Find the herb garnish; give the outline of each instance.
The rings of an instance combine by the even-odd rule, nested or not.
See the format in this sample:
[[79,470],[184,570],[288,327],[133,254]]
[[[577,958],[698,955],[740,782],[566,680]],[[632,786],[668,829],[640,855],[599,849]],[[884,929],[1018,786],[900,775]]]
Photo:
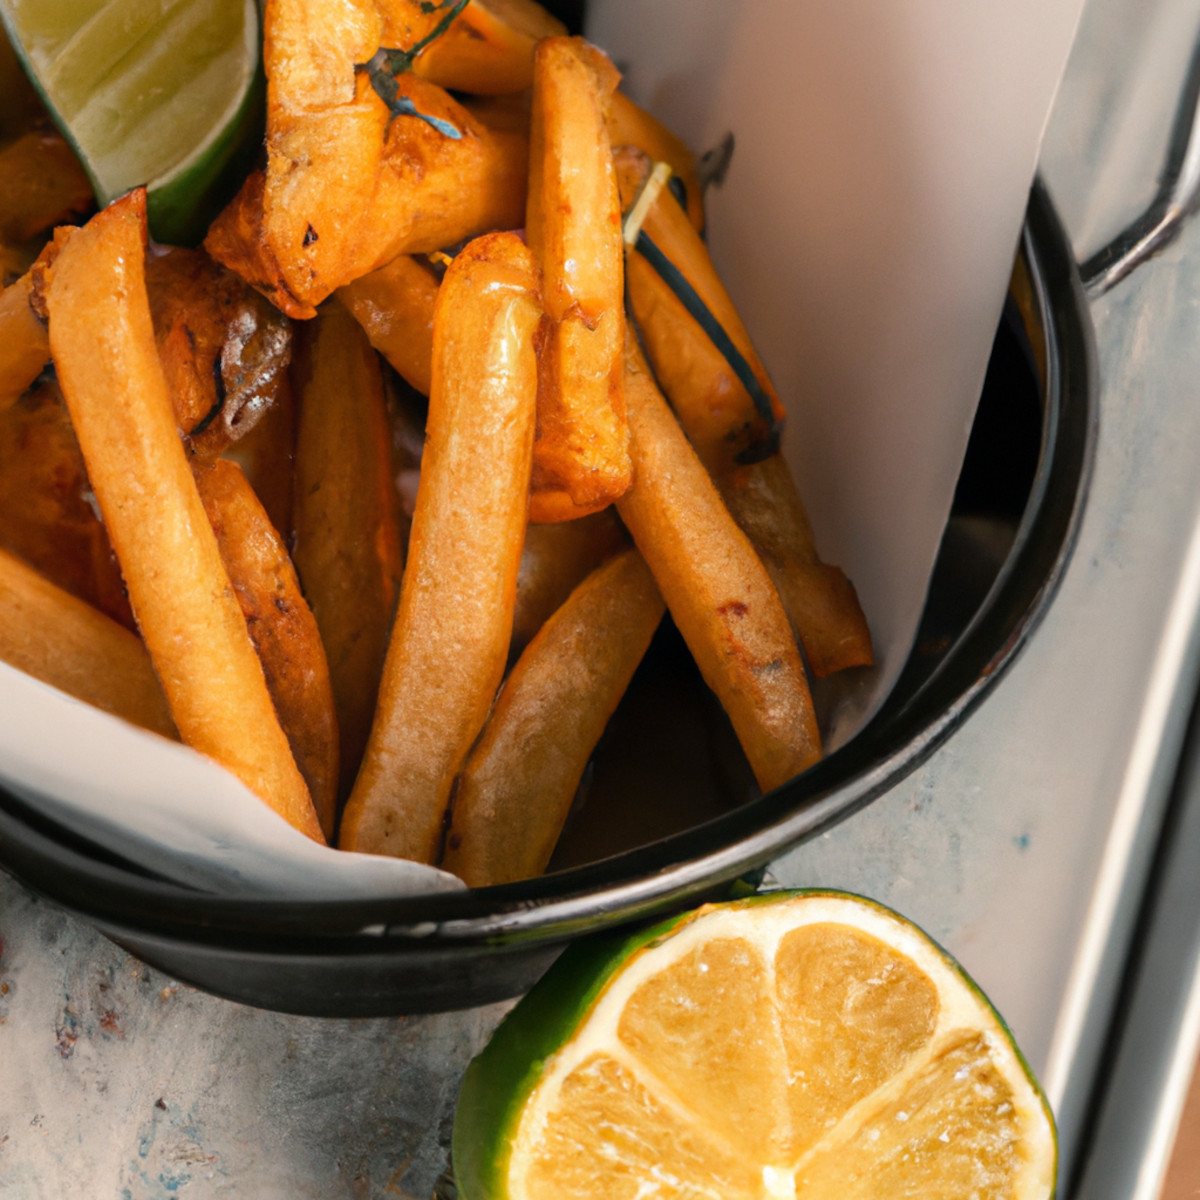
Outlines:
[[459,140],[463,135],[454,125],[442,119],[420,112],[409,97],[400,95],[396,80],[398,76],[410,70],[413,63],[429,44],[445,33],[455,18],[466,6],[469,0],[442,0],[438,3],[422,0],[420,6],[422,13],[429,14],[450,8],[446,14],[428,35],[408,50],[380,48],[368,63],[360,65],[359,69],[365,69],[376,92],[386,104],[393,119],[398,116],[413,116],[423,120],[448,138]]

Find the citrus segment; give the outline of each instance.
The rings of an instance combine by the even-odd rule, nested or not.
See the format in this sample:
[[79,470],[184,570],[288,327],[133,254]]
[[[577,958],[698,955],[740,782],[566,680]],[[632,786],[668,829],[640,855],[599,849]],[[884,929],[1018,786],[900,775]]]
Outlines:
[[[757,1194],[755,1172],[726,1147],[721,1147],[664,1096],[658,1095],[629,1069],[608,1056],[596,1055],[572,1071],[562,1083],[558,1104],[530,1141],[523,1194],[531,1200],[639,1200],[646,1195],[704,1197],[752,1200]],[[657,1190],[648,1194],[647,1181]]]
[[965,1033],[919,1072],[901,1092],[858,1123],[844,1143],[828,1147],[801,1167],[796,1176],[796,1193],[808,1200],[874,1200],[879,1197],[920,1197],[924,1200],[963,1200],[970,1197],[1004,1197],[1020,1195],[1017,1184],[1024,1166],[1020,1123],[1011,1086],[992,1057],[986,1037]]
[[466,1074],[456,1117],[453,1152],[457,1182],[464,1200],[703,1200],[866,1200],[881,1197],[1047,1200],[1054,1192],[1056,1157],[1052,1117],[1041,1093],[995,1012],[953,961],[913,925],[871,901],[835,893],[802,891],[710,906],[622,942],[610,937],[572,947],[507,1019]]
[[0,0],[0,11],[10,39],[60,127],[79,153],[102,206],[134,186],[147,185],[153,233],[161,240],[180,241],[198,238],[215,206],[227,199],[245,164],[243,160],[261,139],[261,91],[258,14],[255,0]]
[[932,1037],[938,1012],[938,995],[933,981],[910,960],[878,939],[848,926],[822,923],[801,927],[783,937],[776,958],[776,984],[789,1069],[793,1148],[797,1153],[818,1140],[854,1104],[887,1082]]
[[620,1041],[655,1078],[655,1086],[672,1092],[690,1106],[702,1122],[722,1130],[743,1154],[766,1161],[786,1153],[787,1084],[782,1043],[768,966],[756,946],[742,938],[716,938],[699,946],[643,983],[626,1004],[617,1029]]

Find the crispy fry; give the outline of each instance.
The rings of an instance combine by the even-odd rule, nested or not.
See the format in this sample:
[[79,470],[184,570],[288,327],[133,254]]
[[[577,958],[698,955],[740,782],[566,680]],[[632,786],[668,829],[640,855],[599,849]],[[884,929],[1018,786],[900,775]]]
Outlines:
[[415,73],[445,88],[477,94],[492,95],[517,93],[531,86],[534,48],[540,38],[565,35],[566,27],[532,0],[472,0],[443,34],[422,51],[413,64]]
[[360,65],[372,60],[383,30],[373,6],[361,3],[353,15],[331,0],[272,0],[266,11],[264,61],[268,78],[267,171],[253,174],[211,228],[205,244],[212,255],[263,291],[290,316],[311,318],[318,303],[338,288],[402,254],[433,251],[489,229],[518,227],[522,220],[529,148],[523,136],[489,129],[436,85],[406,72],[397,79],[397,104],[410,103],[418,113],[452,125],[462,136],[452,138],[415,115],[392,115]]
[[175,424],[169,395],[157,353],[144,282],[145,192],[141,188],[116,201],[68,239],[54,262],[47,292],[51,349],[91,482],[123,572],[137,620],[183,740],[224,765],[289,822],[318,841],[323,839],[312,803],[275,714],[260,665],[202,505]]
[[146,282],[157,345],[173,403],[177,423],[191,453],[200,460],[212,460],[252,429],[274,402],[291,356],[291,329],[286,319],[236,275],[217,264],[202,251],[173,247],[161,250],[147,261]]
[[365,330],[373,347],[383,355],[402,377],[425,396],[429,395],[434,308],[440,281],[428,266],[408,255],[399,255],[391,262],[339,289],[338,297]]
[[51,377],[23,394],[15,404],[0,412],[0,544],[21,557],[47,579],[130,629],[136,628],[109,539],[93,505],[83,458],[57,383]]
[[632,336],[628,343],[626,388],[636,483],[617,507],[656,579],[674,619],[702,673],[727,712],[761,788],[776,788],[820,758],[820,740],[803,666],[779,597],[753,547],[731,518],[709,476],[655,386]]
[[32,275],[28,272],[0,293],[0,411],[13,402],[36,378],[50,359],[49,337],[44,323],[38,319],[30,305]]
[[338,733],[328,666],[315,619],[303,595],[287,549],[238,465],[220,460],[196,466],[195,476],[200,496],[217,539],[221,556],[244,615],[279,719],[308,788],[325,836],[332,838],[336,816],[338,781]]
[[671,167],[673,174],[683,185],[686,197],[686,210],[690,221],[698,231],[703,231],[705,223],[702,191],[697,177],[695,156],[682,140],[618,89],[613,95],[607,124],[610,141],[616,155],[622,146],[633,146],[646,154],[651,161],[664,161]]
[[379,362],[360,327],[341,305],[333,301],[302,334],[297,375],[299,407],[296,452],[294,561],[322,635],[328,660],[340,732],[340,794],[346,796],[354,780],[370,728],[402,570],[401,547],[390,464],[388,427]]
[[432,862],[439,853],[443,822],[454,778],[484,723],[505,666],[525,521],[535,419],[537,368],[534,340],[541,318],[536,265],[516,234],[492,234],[476,240],[455,258],[442,283],[435,318],[433,377],[425,452],[400,604],[388,652],[376,718],[360,773],[342,821],[340,846]]
[[563,604],[576,586],[590,573],[627,543],[623,528],[610,509],[574,521],[529,526],[526,532],[519,573],[510,657],[520,654],[549,617]]
[[624,289],[619,196],[604,124],[609,98],[620,77],[603,53],[578,38],[548,38],[539,43],[535,57],[527,229],[530,247],[542,268],[546,312],[552,323],[541,365],[531,516],[536,522],[563,520],[605,507],[629,488],[631,477],[623,392]]
[[280,376],[273,402],[249,432],[230,445],[222,455],[240,466],[277,531],[288,538],[293,530],[293,502],[296,416],[294,395],[289,373],[285,371]]
[[139,637],[49,581],[12,554],[0,548],[0,660],[105,711],[173,739],[175,727],[149,657]]
[[61,135],[52,131],[33,130],[24,134],[0,150],[0,238],[20,242],[89,212],[95,206],[91,185],[72,149]]
[[443,866],[476,888],[540,875],[549,861],[588,760],[663,616],[664,603],[649,569],[637,549],[628,549],[594,571],[570,595],[525,650],[500,693],[493,712],[458,781]]
[[[871,635],[852,586],[841,570],[819,560],[810,523],[786,462],[779,452],[770,453],[772,431],[728,362],[658,273],[639,252],[630,249],[627,260],[629,298],[650,362],[686,433],[715,480],[733,516],[750,537],[776,585],[814,673],[820,678],[838,670],[872,663]],[[702,242],[673,199],[662,194],[647,213],[642,229],[689,282],[749,364],[779,420],[783,407]],[[618,171],[624,187],[637,172]]]

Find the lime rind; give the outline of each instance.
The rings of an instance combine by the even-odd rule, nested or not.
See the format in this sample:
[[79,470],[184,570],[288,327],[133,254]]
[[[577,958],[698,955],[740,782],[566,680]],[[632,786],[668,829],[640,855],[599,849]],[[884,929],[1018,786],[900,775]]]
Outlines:
[[[998,1025],[1047,1120],[1053,1156],[1051,1179],[1057,1179],[1058,1149],[1054,1115],[1044,1092],[1006,1024],[989,999],[956,959],[916,924],[878,901],[849,892],[817,888],[776,891],[701,907],[635,930],[608,932],[581,939],[569,946],[525,997],[509,1012],[479,1055],[469,1064],[460,1090],[452,1138],[452,1159],[456,1184],[462,1200],[508,1200],[508,1178],[514,1142],[525,1105],[560,1049],[576,1037],[612,984],[640,954],[650,951],[714,909],[753,908],[814,897],[853,902],[872,908],[912,932],[934,950]],[[1052,1186],[1047,1200],[1053,1200],[1057,1189]]]

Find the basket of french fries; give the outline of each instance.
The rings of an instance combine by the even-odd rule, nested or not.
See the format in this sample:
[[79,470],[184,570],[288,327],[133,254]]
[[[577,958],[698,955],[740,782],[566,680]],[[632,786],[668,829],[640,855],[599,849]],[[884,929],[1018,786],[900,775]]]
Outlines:
[[[51,129],[34,101],[0,153],[6,286],[0,299],[0,688],[6,715],[0,758],[0,858],[10,870],[174,975],[237,998],[294,1011],[361,1014],[459,1005],[516,993],[571,935],[705,897],[865,803],[929,754],[991,687],[1045,608],[1068,552],[1086,477],[1091,419],[1086,321],[1069,254],[1045,196],[1035,192],[1008,297],[1034,414],[1035,474],[1011,516],[1011,548],[964,619],[939,639],[917,635],[1010,265],[1015,227],[992,236],[980,299],[955,301],[983,332],[961,337],[944,304],[912,292],[901,322],[839,333],[821,318],[813,387],[795,386],[794,331],[778,319],[797,283],[763,276],[751,200],[765,169],[802,158],[802,147],[763,144],[732,104],[734,133],[704,155],[635,100],[614,60],[637,53],[626,8],[595,6],[594,21],[622,50],[611,56],[531,0],[366,3],[340,22],[332,4],[267,0],[264,11],[265,127],[261,151],[212,188],[200,245],[172,245],[154,183],[115,190]],[[911,369],[888,377],[899,403],[863,417],[883,375],[862,366],[855,338],[908,346]],[[934,368],[917,352],[922,321],[955,339]],[[802,260],[808,222],[765,259],[790,272]],[[952,403],[909,404],[934,381]],[[829,372],[848,360],[840,393]]]

